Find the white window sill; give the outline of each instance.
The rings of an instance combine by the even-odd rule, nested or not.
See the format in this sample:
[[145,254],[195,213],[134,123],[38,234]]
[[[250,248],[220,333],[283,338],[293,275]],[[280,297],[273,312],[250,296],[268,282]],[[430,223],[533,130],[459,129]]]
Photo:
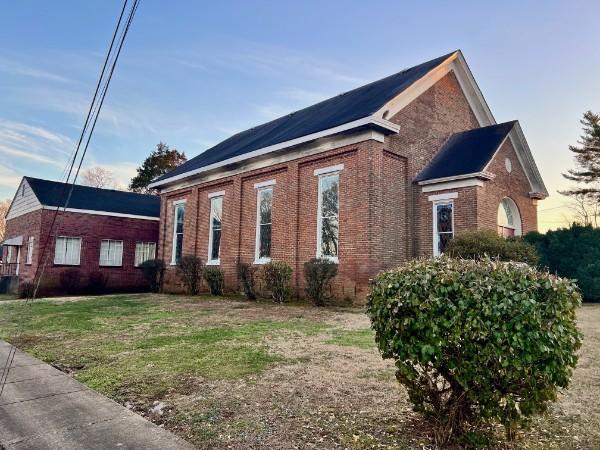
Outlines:
[[219,266],[220,264],[220,259],[218,260],[213,260],[207,261],[206,265],[209,266]]
[[263,258],[261,259],[257,259],[252,263],[256,265],[261,265],[270,263],[271,262],[271,258]]

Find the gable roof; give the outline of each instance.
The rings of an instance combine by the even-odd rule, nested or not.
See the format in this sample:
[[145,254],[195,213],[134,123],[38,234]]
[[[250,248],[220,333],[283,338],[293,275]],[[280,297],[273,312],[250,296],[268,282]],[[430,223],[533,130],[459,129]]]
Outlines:
[[158,183],[204,167],[244,155],[261,149],[333,128],[371,116],[389,101],[456,53],[456,51],[410,68],[308,107],[234,135],[157,179],[152,183]]
[[[148,195],[129,192],[78,185],[74,185],[72,195],[66,208],[73,209],[111,213],[117,215],[138,216],[160,218],[160,197],[153,195]],[[55,207],[64,207],[67,196],[70,188],[70,184],[29,177],[24,177],[42,206]]]
[[503,123],[469,130],[451,135],[442,148],[426,168],[418,174],[414,181],[419,182],[478,173],[483,171],[487,164],[510,133],[517,121],[511,121]]

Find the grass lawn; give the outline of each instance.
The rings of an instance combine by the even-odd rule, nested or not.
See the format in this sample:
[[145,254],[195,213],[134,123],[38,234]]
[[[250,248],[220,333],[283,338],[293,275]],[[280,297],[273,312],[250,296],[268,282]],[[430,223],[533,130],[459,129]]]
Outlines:
[[[38,301],[26,308],[19,302],[0,303],[0,337],[72,374],[75,378],[169,429],[201,448],[344,448],[359,449],[382,448],[423,448],[430,445],[427,428],[411,409],[404,390],[395,382],[393,364],[381,359],[375,347],[367,318],[360,309],[339,309],[257,303],[217,298],[150,295],[125,295],[87,299]],[[532,429],[520,435],[519,448],[558,449],[600,448],[600,305],[582,307],[579,313],[580,326],[585,335],[581,358],[572,387],[564,393],[548,415],[535,420]],[[23,333],[17,336],[17,322],[25,324]]]

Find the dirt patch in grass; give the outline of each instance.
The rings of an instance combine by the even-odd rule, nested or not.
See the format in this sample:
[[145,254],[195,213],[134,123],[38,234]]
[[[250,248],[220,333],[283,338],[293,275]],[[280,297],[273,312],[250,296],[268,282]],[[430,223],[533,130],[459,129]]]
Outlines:
[[[405,392],[395,380],[393,363],[382,360],[374,344],[368,320],[360,308],[316,308],[306,305],[277,305],[219,298],[133,295],[85,299],[54,300],[37,303],[25,310],[13,303],[0,306],[0,336],[15,341],[17,322],[25,324],[24,332],[15,343],[23,349],[73,374],[76,378],[178,434],[201,448],[211,449],[334,448],[361,449],[384,448],[414,449],[431,448],[428,429],[418,415],[412,412]],[[535,420],[531,430],[521,435],[517,448],[544,449],[600,448],[600,407],[597,399],[600,389],[600,305],[582,307],[580,311],[580,325],[585,335],[581,358],[572,386],[546,416]]]

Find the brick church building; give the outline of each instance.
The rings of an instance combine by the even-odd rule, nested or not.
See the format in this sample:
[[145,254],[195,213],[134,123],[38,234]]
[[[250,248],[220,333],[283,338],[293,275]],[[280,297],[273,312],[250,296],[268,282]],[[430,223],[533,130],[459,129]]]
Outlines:
[[294,269],[293,284],[299,293],[303,287],[303,263],[315,257],[328,258],[340,265],[334,284],[336,297],[364,298],[370,280],[378,271],[401,264],[409,259],[440,254],[451,237],[468,229],[493,229],[504,235],[518,235],[537,229],[537,202],[548,195],[518,121],[497,124],[461,52],[456,51],[232,136],[153,182],[161,197],[160,226],[158,256],[171,264],[167,278],[171,290],[178,288],[173,266],[181,255],[197,255],[208,265],[218,265],[224,270],[226,289],[238,290],[236,264],[240,261],[259,265],[272,260],[285,261]]

